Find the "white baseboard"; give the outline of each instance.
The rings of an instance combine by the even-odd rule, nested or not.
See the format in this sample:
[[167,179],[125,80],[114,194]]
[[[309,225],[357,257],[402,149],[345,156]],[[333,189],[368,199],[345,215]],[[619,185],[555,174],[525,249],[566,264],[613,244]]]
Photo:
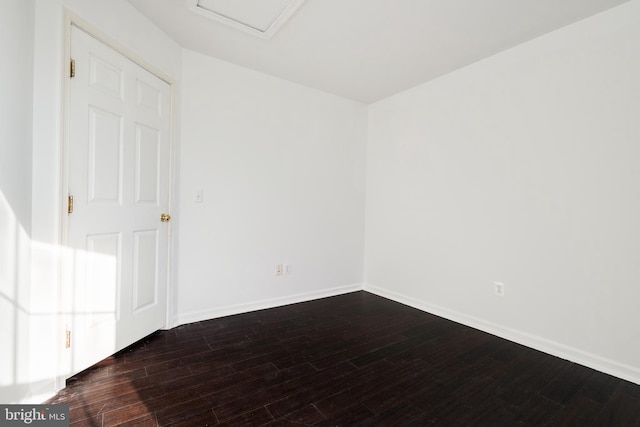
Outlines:
[[439,306],[431,304],[390,290],[364,283],[363,290],[380,296],[447,319],[491,334],[546,353],[596,370],[640,385],[640,368],[624,364],[553,341],[537,336],[496,324]]
[[259,310],[277,307],[285,305],[297,303],[359,291],[363,289],[363,285],[360,283],[350,285],[306,293],[292,295],[276,298],[226,306],[212,308],[211,310],[207,310],[178,314],[176,326],[207,320]]

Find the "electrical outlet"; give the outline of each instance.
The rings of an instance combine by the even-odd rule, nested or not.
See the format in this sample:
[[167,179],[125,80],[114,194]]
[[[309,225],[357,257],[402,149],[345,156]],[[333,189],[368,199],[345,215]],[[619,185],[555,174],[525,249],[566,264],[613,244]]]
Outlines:
[[283,264],[277,264],[275,267],[275,275],[277,276],[279,276],[283,275]]
[[503,282],[496,282],[498,281],[494,282],[494,294],[497,296],[503,297],[504,295],[504,286],[505,286]]
[[285,263],[284,268],[283,274],[286,275],[290,274],[291,270],[290,265]]

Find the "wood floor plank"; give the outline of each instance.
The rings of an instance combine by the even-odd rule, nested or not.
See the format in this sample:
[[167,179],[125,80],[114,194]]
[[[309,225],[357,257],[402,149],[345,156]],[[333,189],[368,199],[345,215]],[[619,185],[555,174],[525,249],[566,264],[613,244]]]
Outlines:
[[184,417],[178,421],[173,422],[168,424],[165,424],[158,422],[158,425],[176,427],[184,427],[205,426],[209,426],[220,425],[219,421],[211,409],[206,411],[196,413],[186,412]]
[[156,409],[155,413],[158,421],[158,425],[164,426],[184,423],[188,420],[198,419],[199,420],[208,420],[206,422],[218,424],[219,422],[212,409],[211,403],[207,400],[197,396],[196,398],[188,400],[176,401],[163,407]]
[[449,426],[640,426],[640,386],[508,341],[365,292],[354,293],[186,325],[153,334],[68,380],[67,387],[47,403],[69,403],[71,425],[94,427],[129,426],[204,426],[208,425],[255,426],[419,426],[435,424]]
[[309,425],[313,425],[325,420],[324,415],[319,411],[315,405],[310,404],[303,407],[303,408],[284,417],[280,418],[280,422],[285,423],[296,424]]

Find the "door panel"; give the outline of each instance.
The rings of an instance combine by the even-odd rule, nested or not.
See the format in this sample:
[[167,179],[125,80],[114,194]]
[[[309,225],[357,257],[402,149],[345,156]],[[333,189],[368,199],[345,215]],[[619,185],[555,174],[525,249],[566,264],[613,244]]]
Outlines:
[[159,115],[163,114],[161,108],[162,95],[160,91],[142,81],[138,80],[137,83],[137,102],[138,106],[145,107]]
[[101,90],[108,94],[112,95],[119,98],[123,98],[124,81],[123,83],[124,73],[115,63],[109,63],[104,61],[90,53],[89,58],[90,86],[95,89]]
[[157,298],[157,290],[158,286],[156,273],[158,270],[158,233],[155,229],[148,231],[136,231],[134,234],[134,304],[133,309],[134,313],[144,308],[155,305]]
[[158,181],[160,176],[160,160],[161,136],[159,131],[139,124],[136,124],[136,204],[140,205],[143,204],[158,205],[160,183]]
[[68,216],[67,243],[74,255],[71,328],[74,339],[71,351],[71,374],[86,368],[164,326],[166,318],[166,307],[169,224],[160,222],[160,215],[169,209],[170,129],[170,85],[76,27],[71,28],[71,54],[75,62],[76,76],[70,80],[68,169],[69,191],[74,197],[74,211]]
[[122,200],[121,191],[123,179],[122,172],[123,148],[123,118],[115,114],[90,106],[89,111],[89,133],[88,138],[89,144],[88,187],[89,191],[88,198],[88,203],[105,202],[120,205]]

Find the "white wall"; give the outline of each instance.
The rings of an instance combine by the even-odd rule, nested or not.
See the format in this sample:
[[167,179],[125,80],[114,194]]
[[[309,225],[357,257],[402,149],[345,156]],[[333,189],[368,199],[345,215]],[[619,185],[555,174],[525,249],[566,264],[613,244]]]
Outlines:
[[[366,132],[366,106],[274,78],[186,50],[184,55],[181,147],[179,313],[179,323],[203,319],[358,289],[361,285],[362,271],[364,219],[364,156]],[[290,275],[274,277],[274,266],[279,263],[290,264]],[[194,203],[197,189],[203,189],[203,203]]]
[[29,347],[30,305],[29,278],[31,214],[31,152],[32,100],[34,5],[31,0],[3,0],[0,4],[0,50],[4,59],[0,63],[0,173],[0,344],[0,403],[16,402],[29,392]]
[[[371,106],[368,132],[365,274],[367,289],[640,383],[640,116],[640,1],[636,0],[545,36]],[[505,282],[505,297],[493,295],[493,281]]]

